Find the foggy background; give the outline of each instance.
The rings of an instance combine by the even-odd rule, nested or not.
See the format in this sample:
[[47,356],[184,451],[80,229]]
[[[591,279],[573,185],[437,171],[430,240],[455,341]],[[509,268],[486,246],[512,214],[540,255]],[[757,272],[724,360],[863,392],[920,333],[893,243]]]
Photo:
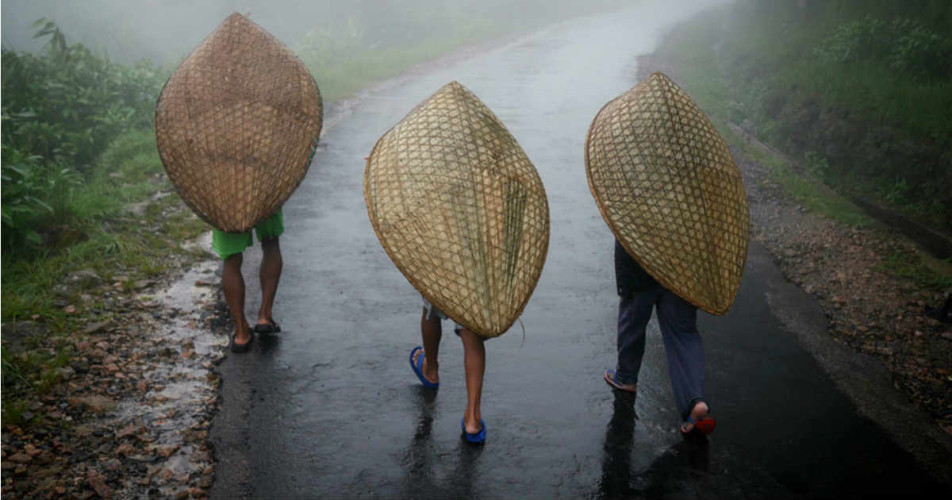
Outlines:
[[43,46],[44,41],[32,39],[37,29],[31,26],[38,18],[46,18],[56,23],[71,43],[82,43],[118,62],[128,63],[145,58],[161,65],[174,64],[183,57],[232,12],[250,13],[251,18],[294,49],[299,49],[303,38],[309,34],[331,43],[355,42],[367,47],[384,48],[388,45],[403,45],[442,34],[465,32],[488,27],[499,32],[528,29],[577,15],[634,4],[634,0],[434,0],[306,0],[216,0],[210,1],[176,0],[94,0],[76,1],[54,0],[4,0],[2,4],[2,41],[5,49],[35,50]]

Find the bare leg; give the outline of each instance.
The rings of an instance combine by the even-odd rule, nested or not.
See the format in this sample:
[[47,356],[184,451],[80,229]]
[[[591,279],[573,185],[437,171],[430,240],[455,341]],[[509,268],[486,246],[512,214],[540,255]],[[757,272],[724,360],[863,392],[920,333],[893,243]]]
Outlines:
[[261,242],[263,254],[259,275],[262,293],[262,302],[258,314],[257,324],[262,325],[273,325],[273,306],[283,266],[283,261],[280,249],[278,237]]
[[484,341],[480,337],[464,328],[460,330],[460,335],[464,348],[464,359],[467,395],[467,406],[464,416],[465,425],[467,433],[478,433],[482,428],[480,423],[481,417],[480,404],[485,365],[485,354]]
[[251,339],[250,328],[244,316],[245,290],[245,285],[241,271],[243,257],[241,252],[227,257],[224,262],[222,276],[222,286],[226,302],[233,319],[235,327],[235,344],[242,345],[247,344]]
[[[441,320],[438,316],[427,317],[427,310],[423,307],[423,314],[421,318],[421,331],[424,349],[421,352],[425,354],[422,369],[425,378],[434,383],[439,382],[438,369],[439,371],[438,355],[442,334]],[[421,355],[418,351],[417,358]],[[414,363],[418,362],[415,358]]]

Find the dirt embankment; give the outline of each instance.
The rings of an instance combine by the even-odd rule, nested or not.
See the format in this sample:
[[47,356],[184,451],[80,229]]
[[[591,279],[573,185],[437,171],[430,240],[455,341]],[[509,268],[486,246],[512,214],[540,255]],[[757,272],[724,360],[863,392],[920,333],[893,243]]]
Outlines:
[[[857,351],[878,357],[892,374],[894,385],[915,404],[927,412],[944,431],[952,435],[952,323],[937,320],[931,308],[941,306],[945,299],[942,292],[931,290],[889,270],[886,260],[898,256],[920,254],[922,250],[896,230],[875,224],[861,227],[850,226],[806,210],[772,178],[770,169],[733,147],[732,153],[742,171],[751,206],[752,237],[763,242],[777,261],[785,276],[815,298],[827,314],[829,334],[837,341]],[[639,59],[639,78],[644,78],[654,71],[662,71],[678,81],[678,67],[651,55]],[[747,136],[748,143],[767,154],[782,156],[769,147]]]
[[4,499],[85,498],[205,498],[214,477],[214,458],[206,440],[217,401],[218,380],[209,369],[220,359],[228,339],[213,333],[212,323],[218,318],[218,261],[212,258],[191,265],[186,272],[177,268],[164,278],[127,284],[121,279],[106,283],[91,270],[80,271],[64,281],[83,288],[89,298],[83,307],[68,306],[66,314],[81,315],[84,307],[106,310],[112,319],[92,322],[67,336],[46,334],[42,323],[25,321],[3,326],[4,350],[15,356],[30,356],[32,349],[71,352],[69,362],[56,370],[57,382],[47,391],[26,396],[28,404],[18,424],[4,422],[2,437],[2,495]]

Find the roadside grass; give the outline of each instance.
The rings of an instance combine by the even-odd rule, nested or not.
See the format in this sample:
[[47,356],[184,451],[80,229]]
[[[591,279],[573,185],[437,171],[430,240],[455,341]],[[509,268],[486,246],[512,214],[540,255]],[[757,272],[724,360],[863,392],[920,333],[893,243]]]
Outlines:
[[769,167],[772,179],[776,182],[801,205],[810,211],[818,213],[851,227],[865,227],[875,224],[874,220],[867,215],[859,208],[825,184],[808,173],[799,173],[787,161],[749,147],[746,153],[757,161]]
[[952,290],[952,259],[941,260],[922,252],[907,252],[896,250],[884,256],[880,266],[881,269],[893,275],[909,280],[920,288],[934,292],[941,293]]
[[826,102],[835,102],[863,115],[873,122],[892,122],[918,135],[926,136],[947,146],[952,144],[952,122],[942,110],[952,110],[952,81],[923,81],[896,78],[893,70],[881,64],[873,63],[856,64],[847,72],[839,65],[829,63],[819,64],[814,62],[809,64],[800,62],[794,65],[784,73],[784,79],[812,94],[818,95]]

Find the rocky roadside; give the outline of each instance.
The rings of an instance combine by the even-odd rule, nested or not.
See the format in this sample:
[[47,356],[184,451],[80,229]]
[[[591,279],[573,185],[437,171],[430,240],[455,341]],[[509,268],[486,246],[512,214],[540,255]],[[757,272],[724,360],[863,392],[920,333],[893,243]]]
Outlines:
[[[218,260],[210,257],[198,262],[183,262],[163,281],[126,282],[122,277],[106,284],[91,270],[81,271],[66,279],[66,286],[84,287],[87,311],[73,305],[66,308],[68,314],[100,313],[114,319],[90,323],[67,336],[48,336],[39,349],[71,351],[70,362],[57,369],[57,382],[46,394],[32,398],[22,416],[22,425],[2,425],[2,495],[4,499],[62,498],[204,498],[216,471],[206,437],[217,402],[218,379],[210,369],[223,355],[228,339],[213,332],[218,315]],[[3,349],[20,356],[29,356],[31,338],[44,338],[42,323],[22,322],[3,326]],[[208,241],[194,243],[208,249]]]
[[942,292],[930,290],[888,270],[886,260],[895,255],[915,255],[922,251],[899,233],[879,225],[852,227],[803,209],[765,174],[764,167],[741,153],[733,152],[745,176],[752,203],[752,236],[764,243],[779,264],[786,277],[814,297],[826,313],[831,337],[857,351],[879,358],[892,375],[894,384],[913,402],[928,413],[944,431],[952,435],[952,323],[943,322],[932,316],[930,309],[944,303]]
[[[833,339],[855,351],[875,356],[889,370],[896,388],[900,390],[917,406],[923,410],[947,433],[952,435],[952,322],[937,319],[931,309],[941,306],[945,299],[942,291],[931,290],[888,269],[887,261],[891,256],[916,255],[923,251],[900,233],[875,223],[861,227],[851,226],[806,210],[772,178],[769,168],[733,146],[731,151],[741,170],[751,209],[751,236],[764,243],[779,265],[786,278],[814,297],[828,317],[828,330]],[[669,62],[649,55],[638,60],[639,80],[655,71],[663,71],[677,81],[678,69]],[[761,143],[739,127],[731,125],[732,129],[747,142],[748,147],[768,156],[788,161],[782,154]]]

